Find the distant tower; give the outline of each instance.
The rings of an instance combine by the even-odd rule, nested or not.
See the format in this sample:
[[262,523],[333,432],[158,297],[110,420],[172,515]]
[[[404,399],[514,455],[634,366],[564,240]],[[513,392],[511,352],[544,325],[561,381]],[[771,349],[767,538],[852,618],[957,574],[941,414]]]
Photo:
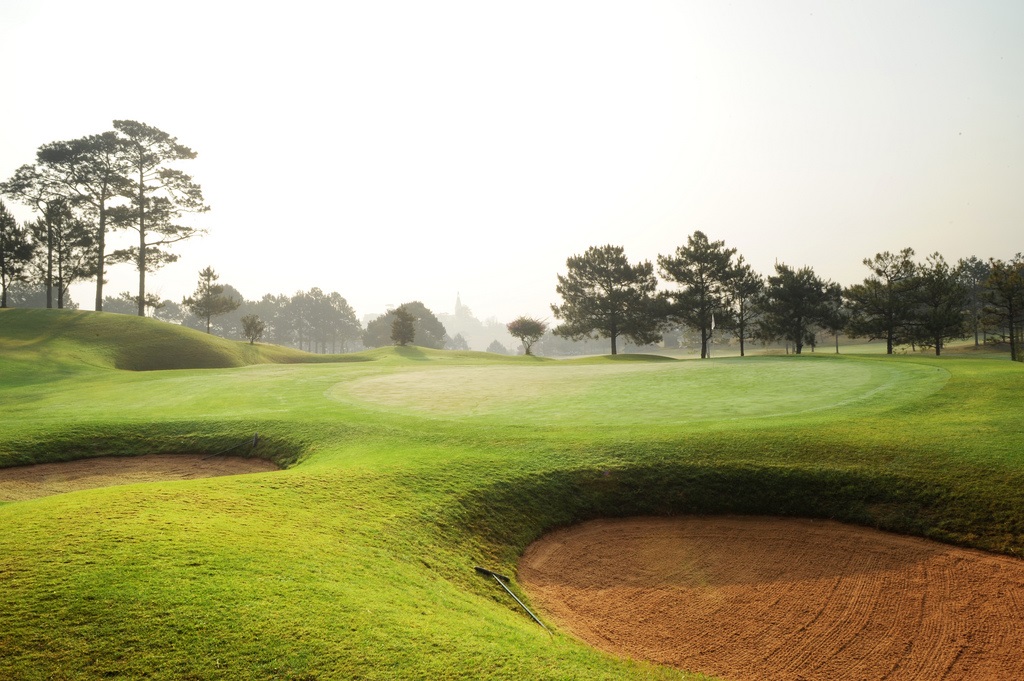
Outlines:
[[461,302],[461,298],[460,293],[457,292],[457,296],[456,300],[455,305],[454,315],[456,319],[461,319],[471,315],[471,311],[465,306]]

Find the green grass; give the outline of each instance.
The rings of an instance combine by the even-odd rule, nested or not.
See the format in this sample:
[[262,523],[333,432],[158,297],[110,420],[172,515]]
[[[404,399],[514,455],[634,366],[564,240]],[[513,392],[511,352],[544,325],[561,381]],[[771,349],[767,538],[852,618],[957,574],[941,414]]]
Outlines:
[[107,314],[12,310],[0,314],[0,465],[153,452],[213,453],[261,434],[256,452],[289,467],[281,472],[90,490],[0,506],[0,678],[328,679],[453,678],[610,679],[699,678],[598,653],[558,631],[550,638],[472,567],[481,564],[511,575],[522,549],[547,529],[593,517],[681,513],[745,513],[826,517],[1024,556],[1023,366],[1000,359],[857,355],[774,356],[681,361],[645,356],[560,361],[395,347],[330,358],[225,341],[156,322]]

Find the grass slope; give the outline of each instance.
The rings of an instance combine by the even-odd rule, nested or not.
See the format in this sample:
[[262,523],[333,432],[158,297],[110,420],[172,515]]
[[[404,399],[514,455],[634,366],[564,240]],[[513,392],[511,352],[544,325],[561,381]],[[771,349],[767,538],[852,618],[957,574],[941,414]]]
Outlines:
[[321,356],[273,345],[253,344],[227,340],[184,327],[151,319],[119,314],[35,309],[2,309],[0,313],[0,351],[8,361],[24,358],[33,364],[40,355],[56,365],[82,365],[138,371],[167,369],[236,367],[261,363],[344,361],[345,356]]
[[[835,518],[1020,555],[1024,549],[1024,422],[1019,409],[1024,367],[1000,360],[823,356],[677,361],[645,358],[563,361],[387,347],[332,364],[249,364],[136,372],[114,369],[123,353],[146,355],[96,331],[95,321],[52,311],[16,318],[0,317],[0,465],[113,453],[214,452],[262,434],[258,454],[292,466],[276,473],[91,490],[0,506],[0,678],[471,678],[630,679],[699,677],[607,657],[558,632],[550,638],[472,567],[480,564],[514,576],[516,559],[528,542],[551,527],[599,516],[682,513],[755,513]],[[166,331],[128,316],[109,332],[133,340]]]

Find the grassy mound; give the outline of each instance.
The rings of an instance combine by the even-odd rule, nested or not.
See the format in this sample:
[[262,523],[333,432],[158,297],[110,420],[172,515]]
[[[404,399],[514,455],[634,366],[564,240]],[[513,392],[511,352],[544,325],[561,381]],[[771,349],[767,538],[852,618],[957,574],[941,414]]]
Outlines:
[[[0,334],[0,465],[94,455],[216,451],[261,433],[257,454],[291,465],[288,470],[228,478],[132,485],[0,505],[0,614],[0,678],[465,678],[608,679],[699,678],[609,657],[561,634],[549,637],[472,568],[476,564],[514,575],[516,558],[528,543],[549,528],[599,516],[723,512],[827,517],[1019,555],[1024,554],[1024,425],[1019,406],[1024,367],[1001,360],[871,356],[768,357],[695,361],[594,358],[566,361],[389,347],[360,354],[363,361],[321,364],[262,364],[140,372],[88,368],[76,358],[118,355],[117,340],[62,333],[8,335],[4,312]],[[125,328],[132,338],[150,331]]]
[[263,363],[337,361],[344,356],[319,356],[280,346],[231,341],[181,326],[135,316],[98,312],[33,309],[0,309],[0,352],[9,360],[21,358],[30,363],[43,356],[54,365],[81,365],[137,371],[235,367]]

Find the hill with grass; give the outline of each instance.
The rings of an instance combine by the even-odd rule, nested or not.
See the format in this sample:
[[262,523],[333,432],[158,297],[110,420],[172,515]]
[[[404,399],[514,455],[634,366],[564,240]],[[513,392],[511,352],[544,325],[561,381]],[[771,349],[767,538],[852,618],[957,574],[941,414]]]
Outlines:
[[333,362],[297,362],[301,355],[248,357],[244,347],[139,318],[51,311],[3,311],[0,319],[0,466],[111,455],[166,453],[217,454],[260,433],[259,446],[245,453],[275,460],[286,470],[232,477],[125,485],[0,504],[0,678],[460,679],[698,679],[697,675],[608,656],[557,630],[550,637],[475,565],[515,577],[517,560],[527,545],[548,530],[590,518],[693,513],[829,518],[1019,556],[1024,554],[1024,423],[1020,411],[1024,366],[999,359],[821,355],[724,358],[711,361],[639,358],[559,360],[385,347]]
[[251,364],[336,361],[345,356],[316,355],[280,346],[231,341],[185,327],[148,318],[102,312],[30,309],[0,309],[0,351],[9,361],[23,356],[28,362],[42,356],[51,362],[138,371],[237,367]]

